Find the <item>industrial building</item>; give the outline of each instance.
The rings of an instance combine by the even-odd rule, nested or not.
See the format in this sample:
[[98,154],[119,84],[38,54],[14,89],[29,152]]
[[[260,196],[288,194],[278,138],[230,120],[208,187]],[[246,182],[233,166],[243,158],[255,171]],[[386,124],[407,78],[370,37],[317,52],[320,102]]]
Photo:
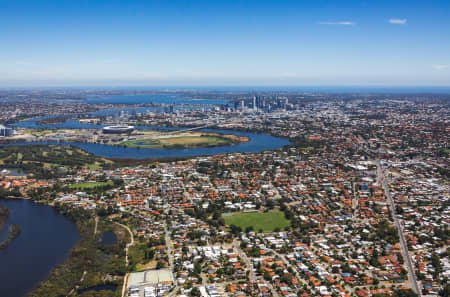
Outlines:
[[170,269],[156,269],[154,270],[150,270],[139,272],[131,273],[129,278],[128,285],[128,291],[130,297],[154,297],[165,296],[169,292],[172,287],[173,283],[173,278]]

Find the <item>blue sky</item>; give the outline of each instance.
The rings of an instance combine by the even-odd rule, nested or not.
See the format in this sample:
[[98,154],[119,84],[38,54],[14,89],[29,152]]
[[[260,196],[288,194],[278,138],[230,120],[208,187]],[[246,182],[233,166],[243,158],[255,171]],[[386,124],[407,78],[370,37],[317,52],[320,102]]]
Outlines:
[[244,85],[349,85],[450,86],[450,1],[326,1],[322,0],[308,1],[168,1],[158,0],[136,1],[80,1],[0,0],[0,85]]

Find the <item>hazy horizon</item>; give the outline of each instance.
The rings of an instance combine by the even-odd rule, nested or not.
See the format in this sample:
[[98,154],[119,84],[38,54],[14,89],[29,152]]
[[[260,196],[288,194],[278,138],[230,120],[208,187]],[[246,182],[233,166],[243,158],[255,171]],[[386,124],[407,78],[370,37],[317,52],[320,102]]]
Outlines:
[[136,85],[123,86],[101,85],[85,86],[79,85],[69,86],[22,86],[8,87],[0,86],[0,91],[18,91],[22,90],[27,91],[33,91],[37,90],[48,91],[68,90],[105,91],[122,91],[125,95],[128,92],[139,91],[153,91],[157,92],[172,91],[193,91],[206,92],[210,91],[227,92],[285,92],[324,93],[372,94],[446,94],[450,94],[450,86],[359,86],[355,85],[341,86],[259,86],[252,85],[242,86],[217,85],[213,86],[187,85],[156,85],[152,86]]

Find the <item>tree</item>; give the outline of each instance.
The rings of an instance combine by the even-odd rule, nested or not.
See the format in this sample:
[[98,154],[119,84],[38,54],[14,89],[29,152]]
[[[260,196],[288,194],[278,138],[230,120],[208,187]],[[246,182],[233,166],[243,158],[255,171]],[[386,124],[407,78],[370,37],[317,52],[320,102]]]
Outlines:
[[192,289],[190,293],[190,296],[201,296],[201,293],[197,287],[195,287],[193,288]]
[[433,266],[435,271],[434,272],[434,276],[435,278],[438,277],[441,271],[440,257],[437,254],[433,253],[433,255],[431,257],[431,262]]
[[201,262],[197,262],[196,264],[195,262],[194,269],[194,273],[198,275],[201,274],[202,268],[201,264],[199,263]]
[[448,285],[445,285],[443,289],[440,291],[440,295],[443,297],[449,297],[450,295],[450,284],[446,284]]
[[231,227],[231,233],[235,235],[237,235],[242,232],[242,228],[238,226],[234,225],[229,226]]
[[394,297],[418,297],[418,296],[415,292],[410,289],[401,289],[394,292]]
[[163,266],[165,266],[163,262],[159,261],[158,260],[156,267],[156,269],[161,269],[165,267]]

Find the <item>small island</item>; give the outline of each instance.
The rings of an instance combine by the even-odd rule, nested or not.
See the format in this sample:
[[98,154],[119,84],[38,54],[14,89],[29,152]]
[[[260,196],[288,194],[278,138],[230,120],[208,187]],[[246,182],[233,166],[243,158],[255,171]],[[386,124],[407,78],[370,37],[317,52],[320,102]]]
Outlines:
[[18,224],[14,224],[9,227],[8,234],[7,238],[2,242],[0,242],[0,250],[6,249],[12,241],[13,241],[20,235],[21,231],[21,226]]
[[[20,225],[11,225],[9,228],[7,238],[2,242],[0,242],[0,250],[6,249],[10,243],[20,235],[21,229]],[[1,230],[9,217],[10,213],[9,209],[5,207],[0,205],[0,230]]]

